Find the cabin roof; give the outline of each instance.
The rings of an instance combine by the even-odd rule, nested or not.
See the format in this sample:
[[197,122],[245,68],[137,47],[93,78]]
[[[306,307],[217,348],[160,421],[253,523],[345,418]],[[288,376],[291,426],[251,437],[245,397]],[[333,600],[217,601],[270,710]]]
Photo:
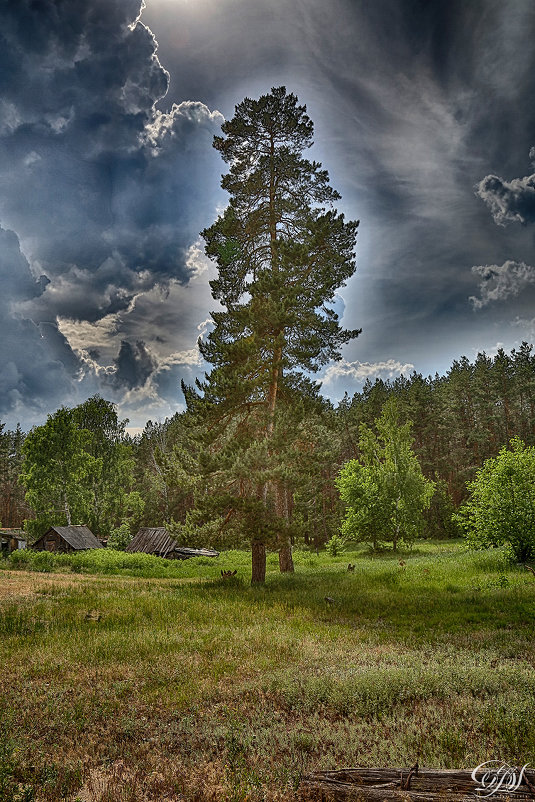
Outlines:
[[27,541],[28,536],[23,530],[19,529],[0,528],[0,537],[4,538],[15,539],[21,541]]
[[96,548],[103,548],[100,542],[87,526],[79,525],[72,525],[70,526],[53,526],[41,537],[44,537],[53,531],[60,535],[74,550],[82,550]]
[[172,539],[165,527],[144,527],[139,529],[136,535],[128,546],[126,550],[130,552],[156,553],[165,556],[168,552],[173,550],[177,545],[176,541]]
[[151,554],[156,554],[160,556],[165,557],[172,552],[183,558],[199,556],[207,556],[214,557],[219,556],[219,553],[210,549],[197,549],[179,546],[174,538],[170,535],[165,527],[142,527],[138,532],[126,549],[127,552],[139,552]]

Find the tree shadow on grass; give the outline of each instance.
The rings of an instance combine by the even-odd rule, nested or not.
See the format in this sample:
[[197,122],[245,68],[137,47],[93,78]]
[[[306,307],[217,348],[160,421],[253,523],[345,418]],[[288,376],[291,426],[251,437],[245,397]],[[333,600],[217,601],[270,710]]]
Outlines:
[[510,568],[508,574],[499,574],[503,584],[487,572],[459,573],[442,569],[437,571],[424,565],[400,566],[396,560],[375,563],[374,568],[350,573],[342,566],[310,573],[270,574],[264,586],[250,587],[244,578],[237,578],[232,584],[221,581],[193,583],[188,587],[192,592],[197,587],[207,599],[219,597],[256,608],[259,615],[281,606],[294,618],[297,627],[317,621],[318,625],[362,630],[381,641],[392,640],[422,645],[458,639],[466,640],[472,634],[478,634],[478,643],[486,641],[498,650],[511,651],[511,640],[516,639],[519,652],[531,646],[535,632],[533,613],[535,584],[518,569]]

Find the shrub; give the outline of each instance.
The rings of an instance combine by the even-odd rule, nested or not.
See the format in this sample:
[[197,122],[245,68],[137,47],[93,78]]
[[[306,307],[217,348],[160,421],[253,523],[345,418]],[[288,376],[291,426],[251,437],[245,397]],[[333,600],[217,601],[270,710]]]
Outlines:
[[334,534],[331,538],[326,544],[326,549],[330,556],[335,557],[344,552],[346,545],[346,539],[336,534]]
[[163,558],[141,553],[135,553],[131,554],[110,548],[105,549],[94,549],[70,553],[53,553],[44,551],[20,550],[13,552],[6,562],[10,567],[33,571],[71,571],[77,573],[106,574],[115,574],[124,573],[128,575],[161,577],[170,576],[176,576],[180,574],[180,564]]
[[526,447],[522,440],[517,437],[510,440],[510,448],[503,447],[497,457],[487,460],[477,474],[475,480],[469,483],[470,498],[454,517],[466,533],[467,544],[474,549],[505,546],[512,561],[524,562],[535,557],[535,447]]
[[114,549],[124,551],[132,539],[129,522],[124,522],[119,526],[111,531],[108,540],[108,546]]

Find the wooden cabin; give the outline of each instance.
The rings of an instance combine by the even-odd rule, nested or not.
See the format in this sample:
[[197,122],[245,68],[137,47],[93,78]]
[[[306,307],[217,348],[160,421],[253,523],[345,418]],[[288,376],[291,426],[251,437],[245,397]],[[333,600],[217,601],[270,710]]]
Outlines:
[[89,529],[87,526],[79,525],[72,525],[70,526],[53,526],[34,543],[32,548],[36,550],[42,550],[65,553],[98,548],[102,548],[102,544]]
[[154,527],[156,528],[142,527],[125,550],[130,553],[140,552],[162,557],[169,559],[179,559],[181,560],[199,556],[210,557],[219,557],[219,552],[209,549],[196,549],[180,546],[177,543],[170,535],[165,527]]
[[21,529],[0,529],[0,543],[1,553],[3,556],[7,556],[14,551],[27,548],[27,535]]

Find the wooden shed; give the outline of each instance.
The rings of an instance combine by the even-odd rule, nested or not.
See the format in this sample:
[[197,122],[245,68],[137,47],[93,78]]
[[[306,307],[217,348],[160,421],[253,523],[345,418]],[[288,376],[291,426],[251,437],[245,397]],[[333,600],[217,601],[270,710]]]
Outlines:
[[210,557],[219,557],[219,552],[209,549],[196,549],[179,546],[169,533],[165,527],[143,527],[138,532],[125,551],[132,553],[140,552],[154,555],[170,559],[179,559],[181,560],[199,556]]
[[53,552],[71,552],[91,549],[102,548],[102,544],[89,529],[87,526],[79,525],[73,525],[69,526],[53,526],[33,544],[33,549],[38,550],[45,550]]
[[7,556],[12,552],[21,549],[25,549],[27,546],[27,536],[21,529],[0,529],[0,540],[1,554]]

